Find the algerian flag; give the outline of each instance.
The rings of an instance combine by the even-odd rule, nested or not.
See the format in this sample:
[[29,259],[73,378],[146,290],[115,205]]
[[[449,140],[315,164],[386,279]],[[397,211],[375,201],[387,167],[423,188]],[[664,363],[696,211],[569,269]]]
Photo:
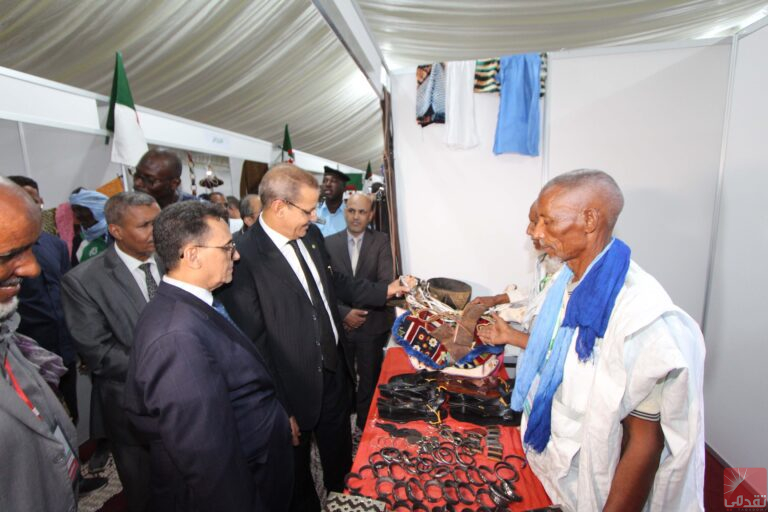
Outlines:
[[137,165],[144,153],[148,151],[148,147],[140,125],[138,115],[135,109],[125,70],[123,65],[121,52],[117,52],[116,57],[109,111],[106,128],[114,133],[112,149],[111,161],[133,167]]
[[282,148],[283,160],[286,152],[288,153],[288,162],[293,164],[294,160],[294,154],[290,137],[288,127],[286,123],[284,131],[284,138]]

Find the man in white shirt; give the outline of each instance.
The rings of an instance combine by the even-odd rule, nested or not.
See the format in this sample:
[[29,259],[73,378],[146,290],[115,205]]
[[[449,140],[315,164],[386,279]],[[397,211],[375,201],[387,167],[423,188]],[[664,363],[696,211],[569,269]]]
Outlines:
[[310,471],[310,443],[313,436],[317,440],[326,490],[342,492],[345,477],[351,465],[351,437],[350,420],[353,359],[344,349],[344,331],[337,304],[339,300],[367,307],[384,305],[388,297],[408,290],[397,281],[387,284],[358,280],[332,270],[323,237],[314,223],[317,219],[318,184],[310,174],[291,164],[278,164],[265,175],[260,185],[263,213],[237,246],[242,258],[235,268],[233,281],[221,294],[222,301],[237,324],[256,345],[273,373],[277,395],[289,415],[294,445],[295,486],[290,510],[299,511],[320,510]]
[[570,511],[703,510],[704,437],[703,426],[703,368],[705,349],[700,329],[688,315],[674,305],[659,283],[630,259],[630,248],[612,234],[625,200],[612,177],[601,171],[581,170],[559,175],[544,186],[538,198],[538,218],[531,233],[547,254],[561,259],[566,264],[552,277],[517,372],[511,407],[523,411],[521,432],[529,463],[552,499]]
[[79,265],[65,275],[62,281],[62,299],[66,320],[80,357],[92,373],[93,381],[92,401],[97,401],[95,407],[100,413],[131,512],[146,510],[149,488],[149,455],[129,423],[121,407],[123,391],[136,321],[147,303],[155,294],[162,272],[154,258],[153,221],[160,211],[158,204],[151,196],[140,192],[124,192],[114,196],[105,204],[105,215],[111,236],[116,241],[99,255]]

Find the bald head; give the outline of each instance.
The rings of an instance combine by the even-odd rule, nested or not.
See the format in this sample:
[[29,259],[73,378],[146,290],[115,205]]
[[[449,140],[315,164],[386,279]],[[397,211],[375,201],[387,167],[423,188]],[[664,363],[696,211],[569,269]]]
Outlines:
[[25,189],[5,177],[0,177],[0,221],[1,225],[6,226],[9,219],[9,215],[15,210],[20,210],[23,214],[28,216],[33,219],[40,219],[41,213],[39,207]]
[[356,237],[365,231],[368,225],[372,221],[373,215],[373,202],[371,196],[360,192],[356,192],[349,197],[344,212],[348,232]]
[[571,201],[581,203],[579,206],[585,208],[594,208],[599,212],[601,220],[609,232],[612,232],[624,205],[624,200],[622,192],[615,180],[609,175],[603,171],[587,169],[579,169],[558,176],[549,181],[542,189],[540,196],[546,192],[556,187],[571,196]]
[[33,277],[39,274],[40,270],[31,248],[40,235],[41,225],[41,211],[26,191],[6,178],[0,177],[0,224],[3,228],[0,232],[0,322],[9,317],[16,311],[17,298],[23,278]]

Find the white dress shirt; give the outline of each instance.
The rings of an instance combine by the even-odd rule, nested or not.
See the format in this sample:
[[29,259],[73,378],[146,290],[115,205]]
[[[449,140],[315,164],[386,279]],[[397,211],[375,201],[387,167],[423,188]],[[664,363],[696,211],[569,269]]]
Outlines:
[[203,301],[211,307],[213,303],[213,296],[211,292],[204,288],[193,285],[189,283],[178,280],[165,275],[162,279],[165,283],[179,288],[193,295]]
[[[305,276],[298,258],[293,248],[289,245],[290,239],[279,233],[267,225],[260,214],[259,222],[266,233],[285,258],[302,285],[311,301],[311,296]],[[325,294],[323,285],[313,259],[301,239],[298,239],[298,246],[315,280],[316,284],[321,296],[331,324],[336,342],[338,342],[339,337],[332,313]]]
[[121,250],[117,242],[115,242],[114,246],[118,256],[126,266],[138,285],[145,299],[149,301],[148,292],[146,282],[146,276],[143,270],[138,267],[145,263],[150,263],[150,271],[156,283],[159,285],[161,276],[160,275],[158,267],[153,255],[149,257],[146,261],[139,260],[129,255]]

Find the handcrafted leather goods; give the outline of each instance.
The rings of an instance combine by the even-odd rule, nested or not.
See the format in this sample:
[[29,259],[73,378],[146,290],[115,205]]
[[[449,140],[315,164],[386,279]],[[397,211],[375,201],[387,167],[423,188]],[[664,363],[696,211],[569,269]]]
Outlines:
[[437,386],[437,381],[423,381],[419,383],[410,383],[406,381],[391,381],[387,384],[379,385],[380,396],[377,400],[377,406],[380,418],[396,422],[406,422],[418,420],[434,423],[440,423],[446,416],[445,391]]
[[347,495],[336,492],[330,492],[327,498],[326,504],[323,510],[325,512],[384,512],[386,509],[386,503],[363,496],[355,495]]
[[509,395],[505,397],[489,398],[484,398],[467,394],[450,394],[449,403],[449,412],[450,416],[457,420],[470,423],[477,425],[491,425],[520,426],[521,412],[511,410],[509,407]]
[[[464,322],[452,325],[444,320],[440,314],[435,314],[426,309],[414,314],[407,312],[402,315],[395,321],[392,331],[394,338],[406,351],[409,356],[413,357],[429,368],[436,370],[441,370],[451,366],[465,369],[469,369],[481,366],[495,356],[503,352],[503,346],[486,345],[477,337],[476,326],[488,323],[485,319],[479,318],[473,326],[469,326],[471,316]],[[447,345],[435,336],[434,332],[444,324],[450,325],[450,331],[447,327],[438,333],[445,339],[451,342]],[[466,346],[468,338],[465,333],[472,331],[472,346]],[[457,360],[448,349],[449,345],[456,352]],[[459,329],[463,333],[458,339],[459,343],[455,343]]]

